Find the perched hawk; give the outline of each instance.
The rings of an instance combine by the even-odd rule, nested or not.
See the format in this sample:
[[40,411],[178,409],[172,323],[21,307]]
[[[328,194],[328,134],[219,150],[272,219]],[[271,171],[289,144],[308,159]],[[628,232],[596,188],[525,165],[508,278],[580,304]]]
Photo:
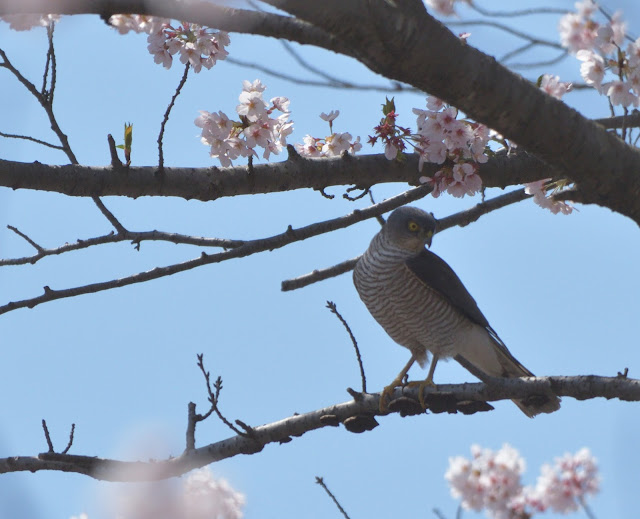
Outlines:
[[[374,318],[397,343],[411,350],[411,359],[385,392],[400,385],[406,374],[416,360],[423,368],[427,360],[427,352],[431,352],[432,358],[426,384],[432,384],[433,373],[438,359],[452,357],[479,379],[486,380],[487,376],[512,378],[535,376],[512,355],[479,309],[476,302],[447,263],[425,248],[425,243],[430,246],[436,223],[432,215],[414,207],[401,207],[392,212],[383,228],[372,240],[367,250],[357,263],[354,272],[354,283],[361,298]],[[529,418],[541,413],[550,413],[560,408],[560,398],[550,393],[526,400],[513,400]]]

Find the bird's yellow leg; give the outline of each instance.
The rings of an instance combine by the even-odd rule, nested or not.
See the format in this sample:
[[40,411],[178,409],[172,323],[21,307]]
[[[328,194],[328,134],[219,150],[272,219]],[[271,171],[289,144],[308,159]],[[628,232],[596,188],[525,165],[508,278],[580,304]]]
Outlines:
[[412,366],[416,360],[413,353],[409,361],[397,376],[390,384],[385,387],[381,393],[380,399],[379,408],[381,412],[387,412],[387,404],[386,400],[388,399],[395,388],[401,386],[405,377]]
[[406,387],[418,387],[418,393],[419,401],[423,409],[426,409],[423,392],[424,388],[429,386],[434,387],[433,377],[436,365],[440,357],[436,354],[433,354],[429,370],[427,377],[424,381],[409,382]]

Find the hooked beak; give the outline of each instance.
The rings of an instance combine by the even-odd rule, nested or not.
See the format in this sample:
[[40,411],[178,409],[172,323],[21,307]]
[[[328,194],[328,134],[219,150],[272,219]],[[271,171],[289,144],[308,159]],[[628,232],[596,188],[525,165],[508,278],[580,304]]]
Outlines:
[[430,248],[432,242],[433,232],[431,231],[427,231],[427,232],[425,235],[425,244]]

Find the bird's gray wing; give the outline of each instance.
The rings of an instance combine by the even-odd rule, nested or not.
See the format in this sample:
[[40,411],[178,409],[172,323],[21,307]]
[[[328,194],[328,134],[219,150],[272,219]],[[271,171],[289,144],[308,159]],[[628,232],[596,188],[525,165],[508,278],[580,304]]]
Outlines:
[[[491,337],[498,352],[505,357],[507,366],[510,362],[522,372],[516,376],[534,376],[531,372],[522,365],[510,352],[481,311],[476,302],[451,267],[438,256],[427,249],[423,249],[421,253],[407,260],[406,265],[426,286],[436,291],[443,297],[456,309],[472,321],[486,329]],[[462,362],[460,362],[476,376],[479,375]],[[513,372],[512,376],[517,374]]]

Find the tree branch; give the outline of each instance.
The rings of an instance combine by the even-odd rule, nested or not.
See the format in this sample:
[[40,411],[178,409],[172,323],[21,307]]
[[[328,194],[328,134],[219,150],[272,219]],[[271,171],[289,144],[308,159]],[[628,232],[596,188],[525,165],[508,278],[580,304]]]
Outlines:
[[[265,425],[253,428],[251,437],[238,435],[198,448],[185,451],[181,456],[147,462],[127,462],[90,456],[49,453],[44,453],[33,456],[17,456],[0,459],[0,473],[49,470],[84,474],[99,480],[114,481],[153,481],[181,475],[193,469],[242,454],[253,454],[259,452],[268,444],[286,442],[311,431],[342,423],[353,417],[381,415],[379,408],[380,393],[372,394],[360,394],[356,399],[307,413],[299,414]],[[626,401],[640,401],[640,380],[620,377],[588,376],[495,379],[491,384],[478,383],[446,384],[424,388],[426,400],[436,403],[446,412],[454,412],[466,402],[484,402],[525,398],[551,390],[557,395],[584,400],[601,397]],[[391,399],[409,398],[417,401],[418,388],[395,388]]]
[[203,253],[199,257],[184,262],[163,267],[159,267],[122,278],[67,289],[55,290],[45,285],[43,295],[8,303],[0,307],[0,315],[21,308],[32,308],[40,304],[64,298],[103,291],[157,279],[202,266],[251,255],[257,253],[284,247],[288,244],[349,226],[364,220],[378,215],[425,196],[431,191],[430,187],[424,185],[398,195],[380,203],[361,210],[356,210],[345,216],[295,229],[290,226],[285,232],[271,237],[249,241],[231,250],[210,255]]
[[[279,192],[308,188],[319,190],[342,185],[370,186],[382,183],[400,182],[417,185],[419,176],[433,176],[442,165],[425,163],[421,173],[418,169],[418,155],[409,153],[404,161],[390,161],[382,154],[317,159],[305,158],[295,153],[283,162],[253,165],[254,174],[252,179],[248,166],[234,166],[226,168],[163,168],[164,175],[159,178],[156,167],[95,167],[72,165],[45,165],[37,162],[31,163],[13,162],[0,159],[0,186],[16,189],[28,189],[57,192],[71,196],[125,196],[136,198],[143,196],[168,196],[205,201],[237,195]],[[547,178],[561,178],[561,173],[533,156],[523,153],[499,153],[484,164],[480,164],[478,173],[486,187],[504,187]]]
[[[530,196],[526,194],[524,189],[520,189],[494,198],[478,204],[470,209],[451,215],[437,221],[437,232],[441,232],[446,229],[455,226],[463,227],[477,220],[483,215],[511,204],[530,198]],[[311,284],[338,276],[352,270],[361,256],[359,256],[340,263],[328,268],[315,270],[310,273],[288,280],[284,280],[281,284],[281,291],[290,291],[305,287]]]

